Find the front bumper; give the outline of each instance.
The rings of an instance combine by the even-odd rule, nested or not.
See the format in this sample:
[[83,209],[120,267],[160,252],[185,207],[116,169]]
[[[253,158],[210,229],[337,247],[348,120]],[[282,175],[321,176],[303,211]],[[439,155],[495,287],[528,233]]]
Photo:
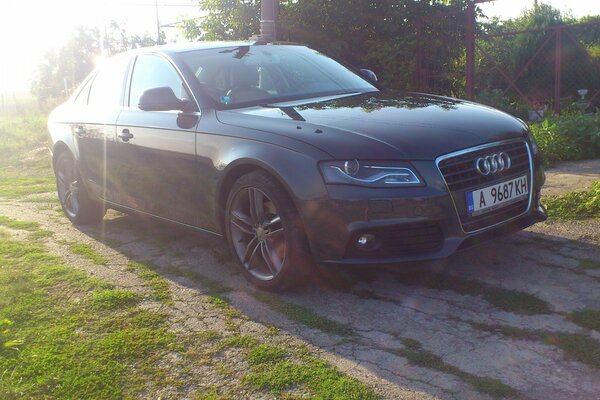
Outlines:
[[[328,185],[329,199],[306,201],[300,207],[312,252],[316,260],[321,263],[347,265],[376,264],[388,264],[401,262],[444,258],[459,250],[523,229],[547,218],[545,211],[540,204],[540,191],[544,181],[544,174],[537,160],[532,160],[530,181],[531,199],[524,212],[473,232],[465,231],[456,206],[456,193],[451,193],[435,163],[424,161],[412,163],[426,181],[426,186],[386,189],[378,189],[339,185]],[[360,248],[355,242],[363,234],[373,234],[378,240],[378,245],[373,248]]]

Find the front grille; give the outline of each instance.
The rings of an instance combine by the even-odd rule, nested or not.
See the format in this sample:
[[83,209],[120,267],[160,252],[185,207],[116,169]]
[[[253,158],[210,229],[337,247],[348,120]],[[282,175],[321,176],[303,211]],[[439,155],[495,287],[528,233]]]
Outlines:
[[422,255],[436,251],[441,247],[443,240],[442,230],[437,222],[417,222],[372,229],[368,231],[356,233],[353,238],[357,237],[363,233],[370,233],[375,235],[380,242],[380,246],[376,249],[371,251],[364,251],[359,249],[354,246],[354,240],[349,243],[347,254],[352,258],[398,257]]
[[[530,154],[524,141],[512,141],[470,151],[461,152],[455,156],[446,156],[438,163],[438,167],[446,182],[452,196],[464,231],[471,232],[489,227],[518,216],[526,211],[529,204],[529,198],[521,200],[517,202],[477,216],[468,216],[466,202],[466,192],[478,189],[515,178],[526,175],[530,192],[531,194]],[[505,152],[510,156],[511,162],[510,168],[502,172],[483,176],[475,169],[476,159],[501,152]]]
[[[527,149],[523,142],[514,142],[501,145],[478,150],[454,157],[444,159],[439,164],[439,168],[451,192],[459,190],[476,188],[482,186],[505,180],[522,175],[529,172],[529,157]],[[512,164],[510,168],[503,173],[485,176],[480,175],[475,168],[475,163],[478,158],[497,153],[504,152],[510,156]]]

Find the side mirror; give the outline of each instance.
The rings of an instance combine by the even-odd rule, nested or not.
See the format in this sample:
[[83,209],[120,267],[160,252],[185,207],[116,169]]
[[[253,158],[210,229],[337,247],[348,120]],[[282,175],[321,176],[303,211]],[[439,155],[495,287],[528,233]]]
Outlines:
[[372,81],[377,82],[378,80],[377,76],[372,70],[368,69],[360,69],[361,74],[366,77]]
[[179,110],[185,112],[189,112],[193,111],[193,106],[190,100],[177,98],[171,87],[158,87],[149,89],[143,92],[139,100],[138,107],[144,111],[162,111]]

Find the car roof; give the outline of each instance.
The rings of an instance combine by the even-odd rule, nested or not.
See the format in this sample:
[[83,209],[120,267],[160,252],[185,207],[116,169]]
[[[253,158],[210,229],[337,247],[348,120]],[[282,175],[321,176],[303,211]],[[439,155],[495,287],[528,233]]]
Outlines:
[[134,53],[155,52],[167,54],[169,55],[174,54],[197,50],[203,50],[223,48],[244,46],[265,45],[269,46],[278,45],[302,45],[302,44],[290,42],[276,42],[266,43],[253,40],[249,40],[245,41],[207,41],[191,42],[170,44],[148,47],[144,47],[133,50],[127,53]]

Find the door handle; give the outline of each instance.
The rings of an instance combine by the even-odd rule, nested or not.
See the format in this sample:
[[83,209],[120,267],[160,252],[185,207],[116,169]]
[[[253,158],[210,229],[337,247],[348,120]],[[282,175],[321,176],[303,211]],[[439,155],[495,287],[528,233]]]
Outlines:
[[133,139],[134,135],[130,133],[131,132],[127,129],[123,129],[121,133],[117,136],[120,138],[125,142],[128,142],[132,137]]
[[86,131],[84,127],[82,126],[78,126],[75,131],[75,134],[79,137],[81,137],[85,135]]

